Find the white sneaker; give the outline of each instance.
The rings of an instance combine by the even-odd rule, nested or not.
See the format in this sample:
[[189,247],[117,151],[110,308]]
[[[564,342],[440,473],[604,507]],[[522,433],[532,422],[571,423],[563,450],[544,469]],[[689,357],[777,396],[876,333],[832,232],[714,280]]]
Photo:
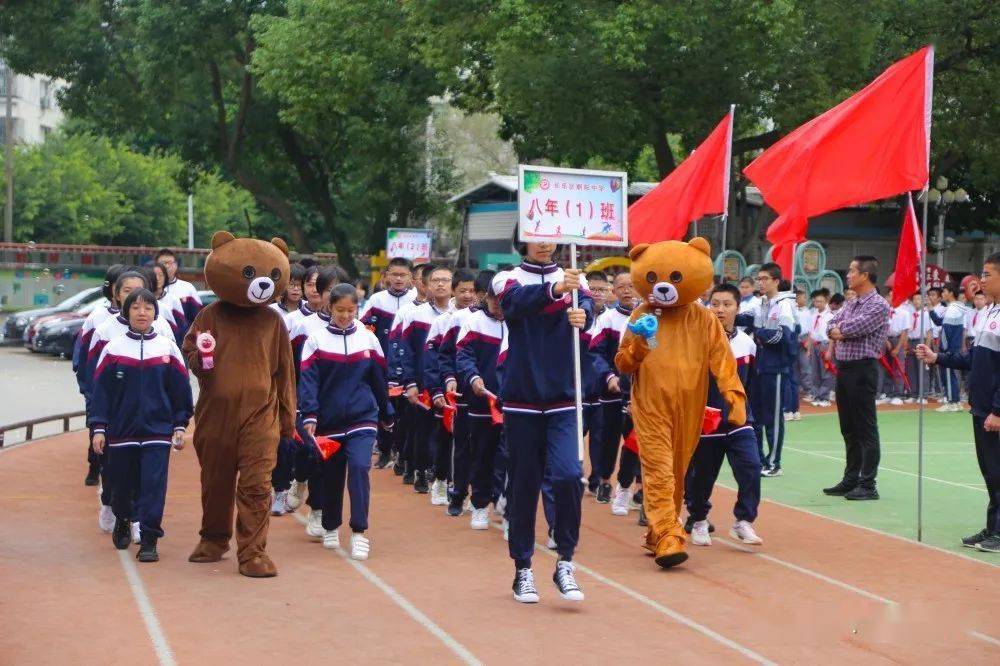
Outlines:
[[370,551],[370,541],[365,535],[357,533],[352,533],[351,540],[351,559],[362,561],[368,559]]
[[793,420],[793,413],[789,412],[785,412],[783,415],[785,420],[783,421],[788,422]]
[[889,402],[889,404],[895,406],[899,406],[904,404],[903,400],[897,397],[893,397]]
[[611,508],[611,514],[618,516],[627,516],[629,512],[629,504],[631,500],[632,494],[631,490],[617,485]]
[[430,494],[431,504],[437,506],[448,505],[447,490],[447,483],[442,480],[436,480],[432,484]]
[[826,407],[830,407],[831,405],[830,401],[826,400],[821,400],[823,401],[819,401],[818,406],[826,408]]
[[471,528],[475,530],[489,530],[489,508],[483,508],[481,509],[473,509],[471,516]]
[[914,404],[915,400],[914,398],[906,398],[904,402],[906,404]]
[[795,421],[800,421],[801,419],[801,413],[797,411],[792,414],[792,420]]
[[876,405],[882,405],[886,404],[890,402],[889,399],[885,398],[877,398],[875,402]]
[[557,544],[554,538],[554,532],[551,528],[548,532],[547,547],[548,549],[553,550],[557,549]]
[[115,517],[111,506],[102,505],[99,511],[99,517],[98,522],[99,528],[102,532],[109,533],[112,531],[115,523]]
[[509,522],[506,518],[503,521],[503,537],[505,542],[509,542]]
[[740,541],[745,544],[752,545],[760,545],[764,542],[755,532],[751,523],[741,520],[736,522],[730,532],[731,537]]
[[946,403],[939,407],[934,410],[936,412],[948,412],[952,411],[951,406],[950,404]]
[[707,520],[703,520],[701,521],[696,521],[692,527],[691,538],[693,545],[704,546],[710,546],[712,542],[709,531],[709,524]]
[[951,403],[950,406],[950,410],[948,411],[955,412],[962,412],[963,408],[961,403]]
[[553,581],[559,590],[561,596],[564,600],[575,601],[580,601],[584,600],[584,595],[575,580],[575,567],[572,562],[559,561],[553,576]]
[[133,544],[139,544],[141,540],[141,531],[139,522],[131,522],[131,535]]
[[289,490],[286,495],[285,501],[287,510],[293,512],[299,508],[303,502],[307,491],[308,485],[308,481],[298,482],[293,479]]
[[324,532],[322,539],[322,546],[326,549],[337,549],[340,547],[339,534],[338,530],[330,530]]
[[271,509],[271,516],[283,516],[286,512],[286,503],[287,491],[280,491],[275,493],[274,494]]
[[322,525],[322,510],[314,510],[316,509],[310,511],[305,530],[308,536],[318,539],[323,538],[326,532]]

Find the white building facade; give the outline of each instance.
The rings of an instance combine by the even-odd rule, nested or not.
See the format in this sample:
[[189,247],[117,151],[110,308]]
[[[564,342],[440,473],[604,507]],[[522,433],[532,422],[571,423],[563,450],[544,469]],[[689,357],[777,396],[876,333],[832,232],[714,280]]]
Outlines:
[[[41,142],[60,125],[63,119],[63,114],[58,106],[57,93],[65,84],[62,80],[36,75],[32,76],[14,73],[12,77],[11,98],[14,142],[32,144]],[[0,146],[6,139],[6,124],[4,120],[6,116],[7,92],[7,64],[0,59]]]

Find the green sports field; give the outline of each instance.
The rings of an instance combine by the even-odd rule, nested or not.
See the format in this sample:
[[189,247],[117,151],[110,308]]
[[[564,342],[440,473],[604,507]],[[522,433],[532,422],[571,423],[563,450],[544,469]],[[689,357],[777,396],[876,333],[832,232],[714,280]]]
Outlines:
[[[782,457],[783,477],[761,479],[763,498],[854,524],[913,539],[917,539],[917,411],[880,411],[879,416],[882,456],[878,479],[880,501],[854,502],[824,495],[821,489],[839,482],[843,471],[844,449],[836,413],[803,415],[801,421],[787,423],[787,433]],[[923,539],[926,543],[1000,565],[1000,556],[961,547],[960,538],[984,528],[987,498],[976,460],[972,436],[971,417],[966,413],[936,413],[933,405],[924,415],[925,434],[923,500]],[[719,481],[724,486],[735,487],[728,465],[724,464]],[[761,508],[762,526],[766,525],[767,504]]]

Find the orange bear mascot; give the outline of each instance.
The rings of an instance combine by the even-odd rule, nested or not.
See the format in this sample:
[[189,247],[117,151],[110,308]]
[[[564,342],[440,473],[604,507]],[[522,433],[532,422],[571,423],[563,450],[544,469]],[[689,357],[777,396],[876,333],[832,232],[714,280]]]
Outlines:
[[[668,568],[686,561],[686,536],[679,519],[684,491],[684,476],[701,434],[707,400],[709,372],[713,375],[729,408],[729,422],[738,426],[746,422],[746,398],[726,335],[718,319],[696,300],[714,281],[709,242],[699,236],[688,243],[673,241],[637,245],[630,251],[632,282],[644,301],[631,315],[630,326],[646,314],[655,316],[655,330],[647,329],[650,339],[626,329],[615,361],[619,371],[633,375],[631,412],[637,434],[643,482],[644,505],[649,524],[645,544],[659,566]],[[653,325],[652,318],[639,323]]]

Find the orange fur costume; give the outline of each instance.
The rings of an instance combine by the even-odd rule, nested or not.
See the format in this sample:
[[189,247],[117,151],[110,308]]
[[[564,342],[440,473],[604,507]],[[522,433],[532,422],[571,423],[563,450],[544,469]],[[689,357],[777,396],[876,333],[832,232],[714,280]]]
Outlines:
[[746,422],[745,394],[723,326],[709,310],[694,301],[713,284],[713,271],[709,243],[699,236],[688,243],[673,241],[637,245],[630,251],[632,283],[644,301],[632,314],[631,321],[649,312],[658,317],[655,348],[650,349],[645,339],[626,330],[615,361],[620,372],[633,374],[631,412],[637,434],[642,472],[644,505],[649,525],[644,546],[655,555],[656,563],[665,569],[687,560],[686,537],[679,519],[686,470],[700,437],[708,391],[708,376],[711,371],[729,408],[729,422],[738,426]]

